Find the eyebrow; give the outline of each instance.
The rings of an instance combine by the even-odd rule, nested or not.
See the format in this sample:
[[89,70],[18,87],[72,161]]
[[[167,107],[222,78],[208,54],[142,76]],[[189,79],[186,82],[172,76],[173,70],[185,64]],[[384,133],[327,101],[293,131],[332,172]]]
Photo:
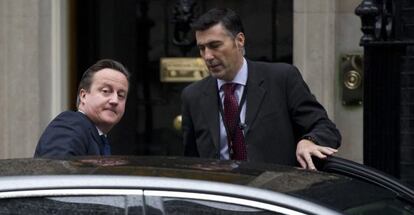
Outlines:
[[[98,89],[101,89],[107,87],[108,87],[114,90],[114,86],[112,86],[112,85],[105,82],[103,82],[101,87]],[[125,92],[127,93],[129,89],[128,85],[126,88],[127,89],[119,89],[118,92]]]
[[211,40],[213,41],[209,41],[205,43],[197,43],[197,46],[204,46],[209,44],[219,42],[223,42],[220,40]]

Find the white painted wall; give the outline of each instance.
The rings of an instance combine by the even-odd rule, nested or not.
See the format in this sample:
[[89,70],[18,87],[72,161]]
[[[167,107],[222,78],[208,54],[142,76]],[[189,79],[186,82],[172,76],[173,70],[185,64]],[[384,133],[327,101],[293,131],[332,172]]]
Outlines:
[[66,14],[61,12],[66,10],[66,0],[0,0],[0,111],[0,158],[32,157],[39,136],[52,117],[66,107],[67,95],[66,91],[67,85],[66,56],[65,37],[66,33],[65,29]]
[[343,54],[363,51],[359,44],[359,40],[362,35],[360,28],[360,18],[354,14],[355,8],[360,4],[361,0],[294,0],[294,49],[293,47],[294,64],[300,69],[305,80],[317,98],[325,107],[331,119],[335,122],[343,137],[342,145],[338,154],[340,156],[362,163],[363,159],[363,144],[362,135],[363,129],[362,106],[343,106],[341,100],[341,85],[339,79],[339,59]]

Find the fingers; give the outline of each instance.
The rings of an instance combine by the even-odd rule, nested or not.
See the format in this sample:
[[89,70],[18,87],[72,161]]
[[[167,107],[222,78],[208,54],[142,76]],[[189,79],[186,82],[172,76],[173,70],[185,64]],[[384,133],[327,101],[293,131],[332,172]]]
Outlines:
[[316,150],[309,153],[312,154],[310,155],[317,157],[321,159],[323,159],[327,157],[322,151]]
[[333,148],[322,146],[317,145],[310,141],[306,140],[300,140],[297,146],[296,153],[297,160],[302,168],[312,170],[316,170],[315,166],[312,160],[312,156],[317,157],[321,159],[325,159],[329,155],[331,155],[339,151]]
[[297,160],[302,168],[310,170],[316,170],[316,168],[313,162],[312,157],[317,157],[321,159],[323,159],[327,158],[327,155],[331,155],[337,152],[337,151],[338,150],[327,147],[325,147],[318,146],[309,151],[307,150],[301,151],[298,153],[297,154]]
[[323,159],[327,158],[327,155],[331,155],[337,152],[337,151],[338,150],[327,147],[323,147],[319,146],[318,147],[311,151],[309,151],[309,154],[312,156],[319,157],[317,158]]
[[[337,152],[338,152],[338,150],[328,147],[323,147],[319,146],[316,150],[316,151],[313,152],[317,153],[314,155],[317,156],[320,158],[325,158],[327,154],[328,155],[332,155]],[[323,157],[316,155],[316,154],[323,154]]]
[[310,153],[305,153],[301,154],[298,154],[297,156],[297,160],[302,168],[312,170],[316,170],[316,169],[312,160]]
[[339,151],[336,149],[335,149],[328,147],[324,147],[320,146],[320,151],[322,151],[322,153],[329,155],[333,154]]
[[306,169],[307,167],[306,161],[301,157],[302,156],[297,155],[297,160],[302,168]]
[[312,160],[311,156],[306,156],[305,160],[306,160],[307,165],[307,169],[312,170],[316,170],[316,169]]

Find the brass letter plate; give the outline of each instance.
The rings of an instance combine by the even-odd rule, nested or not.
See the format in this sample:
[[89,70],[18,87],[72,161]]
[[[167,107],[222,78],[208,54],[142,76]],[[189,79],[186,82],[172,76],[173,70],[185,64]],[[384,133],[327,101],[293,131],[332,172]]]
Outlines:
[[160,65],[160,76],[161,82],[192,82],[200,80],[209,75],[207,68],[202,58],[186,58],[161,58]]

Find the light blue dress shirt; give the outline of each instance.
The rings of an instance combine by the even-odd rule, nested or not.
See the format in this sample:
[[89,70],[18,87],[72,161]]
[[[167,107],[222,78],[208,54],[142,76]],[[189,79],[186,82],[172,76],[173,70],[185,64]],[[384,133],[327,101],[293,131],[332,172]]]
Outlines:
[[[243,64],[241,68],[238,72],[236,76],[231,83],[236,83],[238,84],[235,92],[237,100],[238,100],[239,104],[242,96],[243,91],[246,85],[248,74],[247,63],[245,59],[243,59]],[[228,146],[226,129],[225,129],[222,116],[221,115],[219,111],[220,125],[220,159],[223,160],[228,160],[230,159],[229,154],[229,150]],[[224,92],[221,88],[223,84],[227,83],[226,81],[219,79],[217,79],[217,83],[220,99],[223,106],[224,98]],[[240,123],[245,123],[245,118],[246,108],[247,98],[246,100],[243,104],[240,114]]]

